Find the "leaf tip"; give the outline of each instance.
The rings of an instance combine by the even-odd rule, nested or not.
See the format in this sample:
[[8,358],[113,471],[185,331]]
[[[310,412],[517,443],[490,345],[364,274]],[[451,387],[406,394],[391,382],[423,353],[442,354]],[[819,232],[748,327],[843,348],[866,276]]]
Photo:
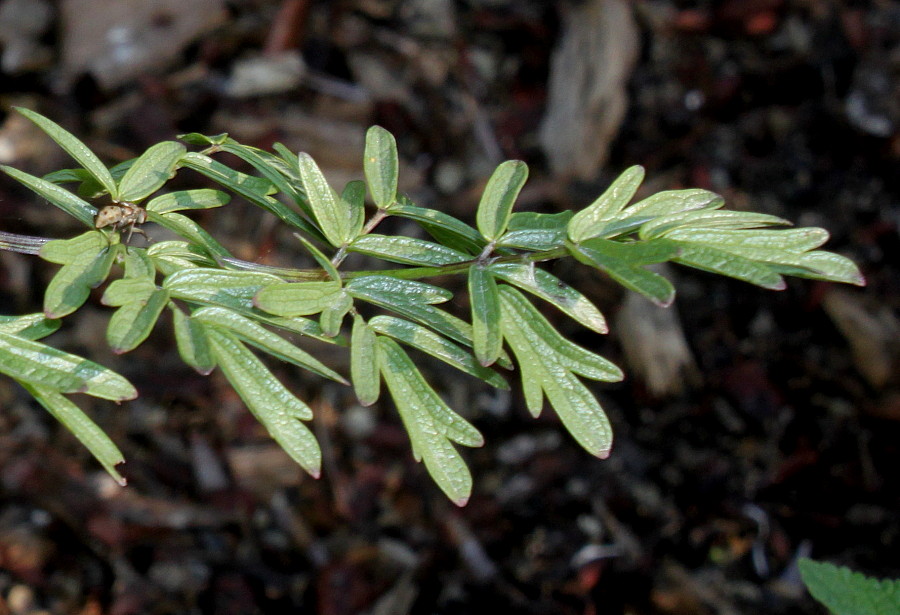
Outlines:
[[451,501],[457,506],[461,508],[467,505],[470,498],[470,494],[466,494],[466,495],[455,498],[451,498]]

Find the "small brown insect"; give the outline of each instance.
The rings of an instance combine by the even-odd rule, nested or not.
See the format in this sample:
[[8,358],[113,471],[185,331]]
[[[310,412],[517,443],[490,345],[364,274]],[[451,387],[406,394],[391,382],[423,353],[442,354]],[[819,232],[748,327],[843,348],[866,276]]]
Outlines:
[[114,230],[120,231],[128,226],[129,231],[126,242],[130,241],[132,234],[136,232],[146,237],[146,233],[136,226],[146,222],[147,218],[147,213],[145,209],[137,205],[130,203],[123,202],[104,206],[97,214],[94,221],[97,229],[112,226]]

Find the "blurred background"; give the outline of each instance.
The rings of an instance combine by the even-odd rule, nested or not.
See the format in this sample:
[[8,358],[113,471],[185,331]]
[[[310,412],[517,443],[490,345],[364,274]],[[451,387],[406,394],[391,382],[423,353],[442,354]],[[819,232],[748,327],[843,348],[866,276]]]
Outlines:
[[[900,2],[825,0],[597,0],[542,2],[534,0],[5,0],[0,3],[0,162],[38,175],[74,164],[12,106],[43,112],[79,136],[110,165],[134,157],[150,145],[186,132],[222,133],[259,148],[278,142],[312,155],[335,185],[360,177],[365,129],[376,122],[396,134],[401,156],[401,191],[417,203],[471,220],[486,178],[500,161],[519,157],[532,169],[518,209],[551,212],[589,204],[625,167],[642,163],[649,177],[640,194],[681,187],[701,187],[723,194],[731,208],[766,212],[831,231],[829,248],[855,259],[869,280],[864,290],[795,279],[778,294],[686,269],[667,270],[679,293],[674,308],[660,310],[590,271],[561,262],[553,270],[600,304],[611,321],[612,334],[603,338],[558,319],[564,333],[624,366],[626,382],[595,387],[615,427],[616,443],[608,461],[593,459],[570,439],[549,408],[537,422],[528,416],[518,389],[503,395],[421,361],[444,395],[485,433],[487,446],[464,452],[476,481],[469,505],[455,509],[413,460],[401,423],[388,403],[362,409],[349,391],[278,365],[273,369],[317,414],[313,427],[326,455],[322,480],[310,479],[270,440],[218,374],[203,379],[180,362],[164,317],[150,341],[128,355],[113,356],[103,342],[107,311],[95,298],[49,341],[124,373],[142,396],[121,406],[78,399],[125,452],[128,488],[118,488],[79,444],[11,381],[0,378],[0,613],[132,614],[193,613],[439,614],[463,613],[822,614],[800,585],[796,558],[811,555],[879,576],[900,576],[900,319]],[[237,201],[198,219],[242,259],[303,267],[302,249],[274,218]],[[74,222],[4,176],[0,180],[0,230],[62,238],[80,232]],[[40,311],[42,289],[56,269],[33,257],[0,251],[0,311],[6,315]],[[347,358],[338,348],[310,346],[326,362],[346,372]],[[182,170],[172,186],[206,186],[202,178]]]

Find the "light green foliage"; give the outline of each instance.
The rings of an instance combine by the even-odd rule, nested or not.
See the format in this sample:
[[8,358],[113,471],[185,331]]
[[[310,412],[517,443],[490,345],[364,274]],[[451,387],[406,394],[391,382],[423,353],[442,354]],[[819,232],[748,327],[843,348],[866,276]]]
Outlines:
[[[169,140],[109,169],[74,136],[39,114],[21,110],[82,166],[38,178],[5,166],[3,171],[92,230],[72,238],[43,243],[39,256],[61,266],[46,288],[43,314],[0,318],[0,372],[18,381],[80,440],[118,481],[122,455],[105,434],[64,395],[80,392],[120,402],[138,394],[124,378],[105,368],[37,341],[85,303],[92,288],[105,284],[100,303],[112,307],[106,338],[114,352],[128,353],[147,339],[159,319],[171,316],[179,355],[187,365],[205,376],[218,367],[254,415],[283,448],[314,477],[320,472],[321,453],[312,432],[301,422],[311,420],[313,411],[270,371],[269,363],[282,362],[353,388],[360,404],[375,404],[385,386],[409,434],[412,451],[451,500],[462,506],[470,497],[473,480],[456,445],[482,446],[479,430],[449,406],[427,380],[433,358],[492,387],[510,388],[500,369],[516,370],[530,413],[541,414],[546,399],[573,437],[589,452],[603,458],[610,453],[613,431],[589,381],[616,382],[624,377],[618,366],[564,338],[523,292],[597,333],[607,333],[606,318],[588,298],[543,268],[545,263],[571,257],[660,305],[670,304],[676,291],[670,282],[647,266],[670,261],[776,289],[784,287],[783,274],[863,285],[857,266],[844,257],[818,249],[829,237],[822,228],[784,229],[785,220],[764,214],[725,210],[722,198],[706,190],[667,190],[631,204],[645,173],[638,165],[625,171],[598,199],[581,210],[550,214],[512,211],[529,172],[523,161],[504,161],[490,177],[471,225],[437,209],[420,207],[398,192],[399,158],[394,137],[378,126],[368,130],[362,167],[366,181],[350,181],[338,194],[310,156],[276,145],[273,153],[238,143],[226,135],[184,135],[180,140],[202,151],[189,151],[180,143]],[[226,206],[234,195],[280,219],[318,266],[308,271],[240,261],[191,217],[196,210]],[[94,215],[109,200],[145,205],[148,221],[178,235],[175,240],[125,245],[120,235],[128,224],[94,229]],[[293,334],[350,349],[350,380],[293,342]],[[429,237],[377,234],[376,228],[389,216],[413,221]],[[202,175],[219,187],[166,191],[168,180],[183,173]],[[401,265],[362,271],[345,269],[354,253]],[[224,151],[249,164],[259,176],[238,172],[212,157]],[[436,283],[467,275],[468,302]],[[36,252],[30,242],[3,240],[0,248]],[[366,194],[374,205],[367,216]]]
[[800,559],[799,566],[802,579],[811,594],[822,603],[835,615],[900,615],[900,579],[874,579],[844,567],[840,567],[824,562],[820,562],[809,559]]

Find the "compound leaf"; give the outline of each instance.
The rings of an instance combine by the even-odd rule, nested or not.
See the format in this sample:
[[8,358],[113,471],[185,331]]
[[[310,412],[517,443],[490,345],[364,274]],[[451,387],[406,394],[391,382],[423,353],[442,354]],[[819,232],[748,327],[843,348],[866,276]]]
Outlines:
[[321,466],[321,451],[311,431],[299,421],[312,419],[312,410],[294,395],[270,372],[266,366],[231,333],[215,328],[208,328],[208,336],[217,364],[248,408],[280,446],[313,477],[319,477]]
[[497,388],[508,390],[509,386],[503,377],[493,370],[483,366],[474,358],[472,354],[441,336],[430,329],[419,324],[395,317],[384,315],[378,315],[370,320],[368,327],[374,331],[386,335],[424,352],[444,362],[453,367],[480,379]]
[[[472,487],[472,477],[464,461],[448,439],[470,442],[480,442],[481,436],[471,425],[452,411],[424,380],[414,364],[396,342],[384,337],[377,339],[380,369],[406,429],[410,436],[413,452],[417,459],[423,461],[429,473],[438,485],[455,504],[462,507],[469,500]],[[445,421],[452,416],[453,422]]]
[[306,352],[297,347],[278,335],[266,329],[252,320],[230,310],[219,307],[206,307],[198,310],[192,314],[191,319],[202,324],[208,329],[212,328],[221,331],[227,331],[247,343],[283,361],[291,363],[309,371],[344,384],[349,384],[341,375],[329,368]]
[[590,238],[598,236],[603,229],[607,222],[618,217],[621,211],[633,197],[644,178],[644,171],[643,167],[636,165],[626,170],[609,186],[607,190],[590,205],[584,209],[574,214],[568,225],[568,235],[572,242],[579,243]]
[[[517,291],[507,286],[501,286],[500,290],[503,313],[502,324],[504,336],[512,348],[522,369],[523,387],[529,408],[535,416],[541,411],[541,389],[569,432],[591,454],[604,458],[608,456],[612,443],[612,432],[610,424],[598,401],[573,373],[574,369],[582,369],[581,361],[573,360],[571,347],[566,348],[558,343],[562,336],[547,334],[547,329],[553,329],[538,311]],[[584,358],[593,354],[579,348]]]
[[[183,157],[181,164],[206,176],[239,195],[253,204],[273,214],[285,223],[300,229],[317,238],[325,239],[317,228],[288,206],[269,195],[277,192],[276,185],[267,179],[247,175],[234,170],[204,155],[194,152],[189,152]],[[283,177],[272,169],[268,169],[279,178],[279,188],[283,183]]]
[[609,331],[606,322],[600,310],[583,295],[548,272],[532,264],[508,263],[496,263],[489,266],[489,270],[493,275],[522,289],[550,303],[581,324],[603,335]]
[[595,238],[570,247],[570,253],[579,261],[604,271],[613,279],[627,288],[643,295],[659,306],[666,307],[674,300],[675,290],[671,283],[664,277],[645,269],[642,265],[664,262],[673,258],[679,252],[675,243],[668,241],[623,243],[599,238]]

